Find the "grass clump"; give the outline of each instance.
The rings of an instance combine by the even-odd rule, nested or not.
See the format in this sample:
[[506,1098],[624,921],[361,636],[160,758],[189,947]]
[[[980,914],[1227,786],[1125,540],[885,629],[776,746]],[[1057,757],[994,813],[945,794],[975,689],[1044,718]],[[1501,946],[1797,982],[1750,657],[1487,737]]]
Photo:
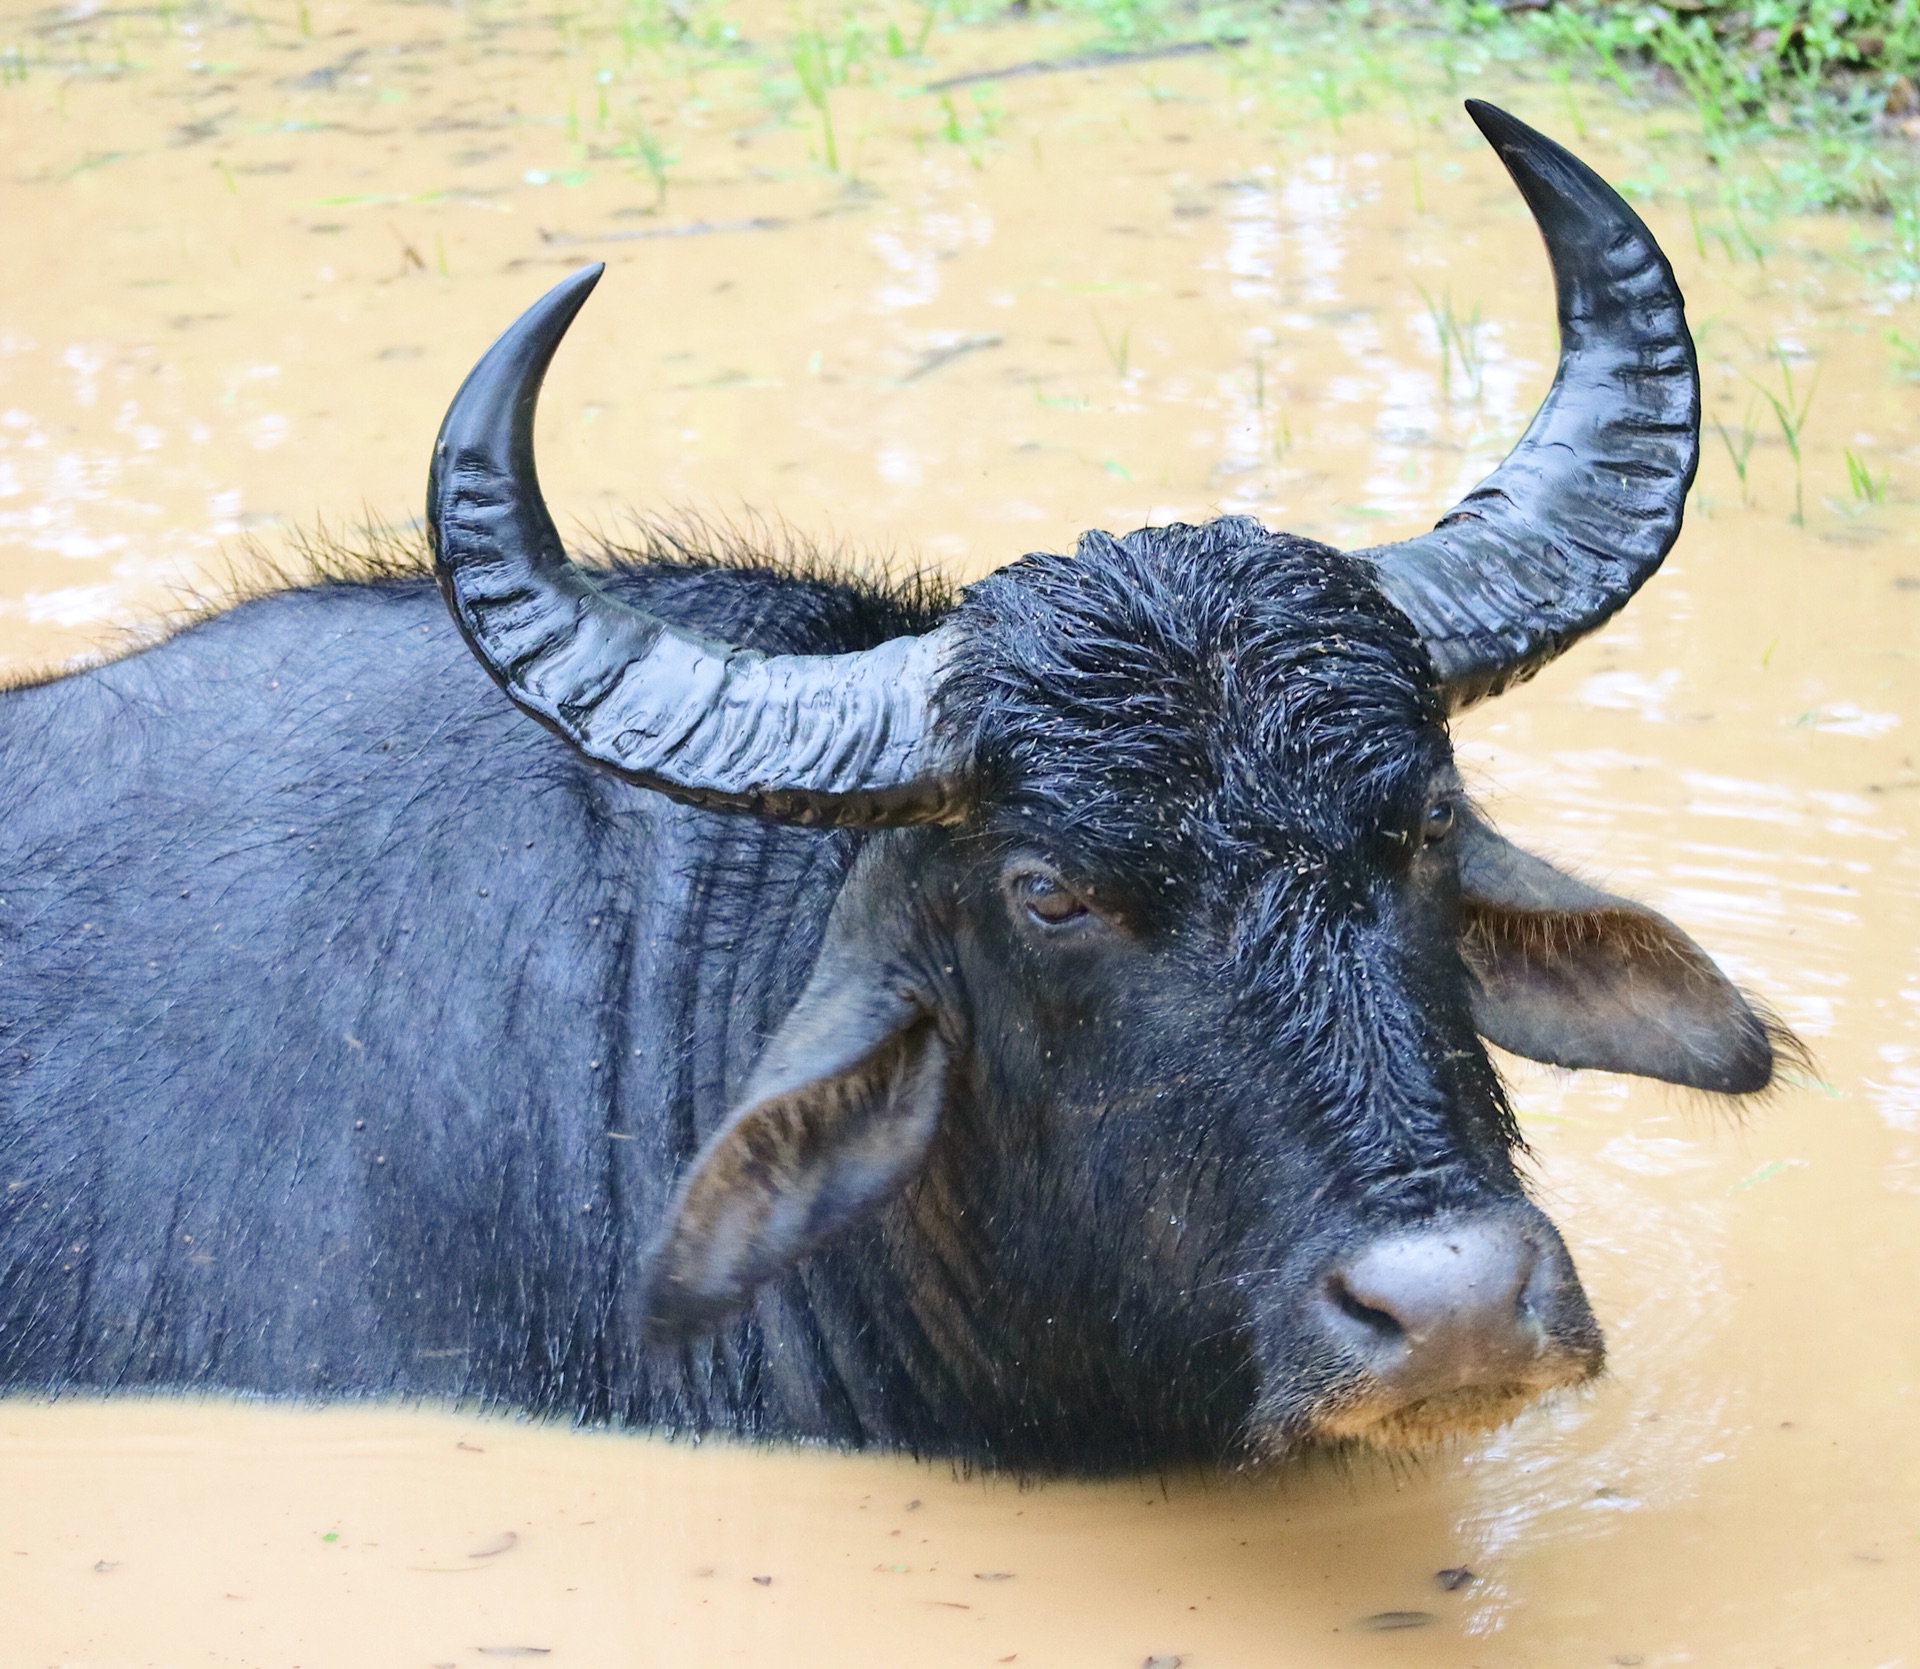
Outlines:
[[1630,70],[1652,71],[1685,95],[1698,111],[1706,134],[1724,140],[1758,127],[1778,132],[1830,133],[1920,119],[1920,0],[1570,0],[1441,0],[1441,11],[1458,29],[1522,35],[1561,54],[1587,59],[1631,92]]

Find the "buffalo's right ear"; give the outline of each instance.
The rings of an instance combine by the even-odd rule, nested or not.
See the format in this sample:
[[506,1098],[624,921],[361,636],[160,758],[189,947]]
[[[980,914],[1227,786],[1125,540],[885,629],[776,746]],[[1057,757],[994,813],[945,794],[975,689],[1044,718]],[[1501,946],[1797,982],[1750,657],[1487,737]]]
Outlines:
[[673,1340],[709,1330],[747,1302],[756,1287],[779,1275],[840,1230],[877,1210],[916,1174],[934,1138],[944,1101],[949,1053],[901,952],[908,932],[889,887],[871,884],[871,866],[862,862],[830,919],[824,948],[798,1003],[766,1047],[740,1105],[705,1144],[673,1196],[647,1267],[643,1325],[654,1340]]
[[1751,1094],[1772,1082],[1777,1048],[1798,1049],[1790,1034],[1758,1013],[1697,944],[1671,922],[1648,908],[1598,890],[1506,841],[1472,813],[1462,814],[1456,835],[1461,886],[1460,950],[1475,984],[1472,1006],[1476,1030],[1514,1054],[1569,1068],[1594,1068],[1641,1075],[1721,1094]]

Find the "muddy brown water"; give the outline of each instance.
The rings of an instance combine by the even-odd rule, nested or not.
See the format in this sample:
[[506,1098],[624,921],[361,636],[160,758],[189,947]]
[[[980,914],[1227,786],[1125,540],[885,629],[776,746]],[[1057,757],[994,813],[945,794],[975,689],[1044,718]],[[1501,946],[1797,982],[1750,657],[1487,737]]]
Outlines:
[[[1887,331],[1920,340],[1914,305],[1870,250],[1884,229],[1842,219],[1737,223],[1707,194],[1680,116],[1507,78],[1477,84],[1580,146],[1613,177],[1668,183],[1646,206],[1688,289],[1715,417],[1685,536],[1665,570],[1615,626],[1459,729],[1466,768],[1509,831],[1670,912],[1801,1029],[1819,1069],[1740,1121],[1646,1083],[1509,1064],[1544,1201],[1567,1234],[1613,1346],[1607,1382],[1422,1465],[1024,1488],[885,1458],[695,1446],[422,1408],[291,1409],[217,1401],[0,1402],[0,1665],[480,1665],[516,1656],[568,1664],[1503,1665],[1920,1663],[1920,573],[1920,395]],[[1422,528],[1513,439],[1551,371],[1551,298],[1534,235],[1503,177],[1415,53],[1363,67],[1201,57],[916,95],[931,70],[881,52],[829,98],[838,174],[812,108],[776,109],[782,45],[805,20],[779,7],[694,13],[683,37],[644,9],[310,4],[246,12],[5,9],[0,313],[0,671],[53,668],[251,569],[243,538],[283,552],[288,529],[415,513],[436,418],[478,349],[549,281],[589,257],[611,270],[556,364],[542,416],[542,472],[562,519],[614,531],[629,506],[754,514],[969,577],[1080,531],[1233,510],[1351,545]],[[1064,24],[935,30],[926,49],[944,74],[1068,50]],[[1807,405],[1801,476],[1756,383],[1783,395]],[[1348,74],[1347,110],[1314,95]]]

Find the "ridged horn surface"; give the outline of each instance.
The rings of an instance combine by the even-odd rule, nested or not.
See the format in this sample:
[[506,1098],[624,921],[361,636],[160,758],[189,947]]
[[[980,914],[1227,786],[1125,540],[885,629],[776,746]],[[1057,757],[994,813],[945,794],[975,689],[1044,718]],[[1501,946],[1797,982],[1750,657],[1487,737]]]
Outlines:
[[601,767],[689,804],[805,824],[873,826],[954,820],[962,811],[954,774],[937,755],[929,708],[948,644],[945,628],[849,654],[767,656],[686,630],[614,597],[568,559],[538,485],[533,445],[535,411],[543,377],[559,343],[604,269],[597,263],[573,274],[525,312],[476,365],[453,400],[436,443],[428,491],[428,524],[440,589],[470,648],[514,702]]
[[1357,553],[1376,563],[1380,588],[1419,628],[1452,707],[1462,707],[1523,680],[1615,614],[1657,568],[1677,538],[1698,459],[1700,392],[1694,347],[1671,266],[1641,219],[1597,174],[1563,148],[1491,104],[1468,100],[1468,111],[1519,187],[1545,242],[1556,285],[1560,335],[1559,373],[1529,428],[1501,465],[1423,536]]

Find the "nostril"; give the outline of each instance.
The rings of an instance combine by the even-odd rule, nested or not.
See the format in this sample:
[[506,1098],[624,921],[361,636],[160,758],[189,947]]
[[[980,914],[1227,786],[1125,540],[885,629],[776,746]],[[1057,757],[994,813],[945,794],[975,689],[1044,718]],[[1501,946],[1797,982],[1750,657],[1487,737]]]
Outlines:
[[1567,1283],[1567,1270],[1552,1260],[1543,1258],[1536,1261],[1528,1271],[1518,1296],[1517,1309],[1522,1324],[1542,1326],[1557,1308]]
[[1335,1273],[1327,1279],[1327,1294],[1334,1307],[1347,1317],[1378,1337],[1381,1342],[1396,1342],[1404,1337],[1405,1330],[1397,1318],[1387,1311],[1365,1302],[1356,1295],[1339,1274]]

